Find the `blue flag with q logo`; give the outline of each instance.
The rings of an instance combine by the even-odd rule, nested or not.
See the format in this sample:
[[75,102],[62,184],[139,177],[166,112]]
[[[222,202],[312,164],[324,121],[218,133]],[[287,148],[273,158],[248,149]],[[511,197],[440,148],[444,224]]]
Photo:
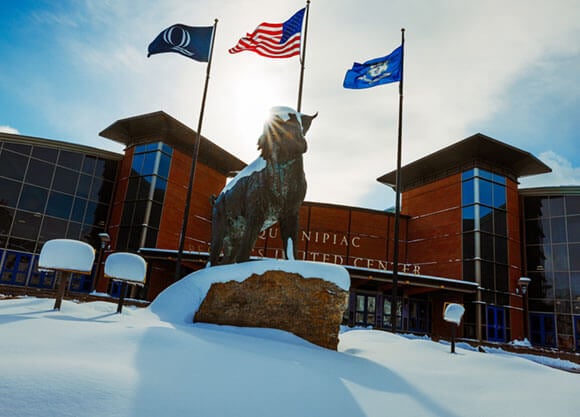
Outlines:
[[403,56],[402,47],[401,45],[390,54],[386,56],[369,60],[362,64],[358,63],[354,63],[352,69],[347,71],[343,84],[343,88],[359,89],[370,88],[378,85],[401,81],[402,63]]
[[213,30],[213,26],[205,27],[192,27],[180,24],[176,24],[164,30],[160,33],[148,47],[148,56],[155,54],[169,52],[175,52],[200,62],[208,62],[209,58],[211,42]]

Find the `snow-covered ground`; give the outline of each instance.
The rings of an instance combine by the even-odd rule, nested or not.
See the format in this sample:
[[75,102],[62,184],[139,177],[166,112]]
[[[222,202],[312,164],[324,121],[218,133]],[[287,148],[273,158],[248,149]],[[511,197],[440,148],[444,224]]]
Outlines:
[[[338,352],[322,349],[284,331],[187,323],[183,316],[183,304],[191,302],[196,287],[189,277],[164,291],[147,310],[127,307],[118,315],[114,303],[98,302],[79,304],[64,300],[60,313],[52,310],[54,300],[26,298],[0,300],[0,417],[126,416],[147,417],[220,416],[251,417],[424,416],[457,417],[576,416],[580,407],[580,375],[552,368],[520,356],[498,351],[482,353],[458,344],[456,354],[451,354],[448,345],[418,338],[410,338],[379,331],[358,329],[341,333]],[[562,367],[575,365],[561,361],[556,364]]]

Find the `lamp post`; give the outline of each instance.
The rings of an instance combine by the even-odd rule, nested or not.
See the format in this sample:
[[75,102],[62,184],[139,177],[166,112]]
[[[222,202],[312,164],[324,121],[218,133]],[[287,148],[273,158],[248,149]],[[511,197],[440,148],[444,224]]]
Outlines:
[[109,234],[104,232],[98,234],[99,239],[101,244],[100,249],[98,255],[98,259],[96,265],[95,276],[93,288],[94,291],[97,287],[100,275],[102,258],[105,250],[108,244],[111,240]]
[[528,317],[528,287],[531,281],[531,279],[527,277],[519,277],[518,283],[523,299],[523,311],[524,337],[529,340]]

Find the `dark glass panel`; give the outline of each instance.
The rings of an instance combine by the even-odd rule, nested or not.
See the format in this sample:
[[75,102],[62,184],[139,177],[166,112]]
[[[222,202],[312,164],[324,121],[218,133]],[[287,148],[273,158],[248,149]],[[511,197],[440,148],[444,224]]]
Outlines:
[[165,178],[168,178],[169,174],[171,159],[171,157],[165,154],[160,154],[160,159],[158,171],[158,175]]
[[73,171],[61,167],[57,167],[55,173],[53,183],[53,189],[66,193],[73,194],[76,187],[78,178],[78,174]]
[[2,176],[18,180],[22,180],[24,178],[25,172],[29,158],[25,156],[4,150],[0,155],[0,176]]
[[51,216],[65,219],[69,218],[73,204],[73,197],[69,195],[53,191],[50,193],[48,203],[46,210],[46,214]]
[[555,309],[556,313],[559,313],[570,314],[571,312],[572,305],[570,300],[568,299],[556,299],[555,302]]
[[58,150],[53,148],[40,147],[36,146],[35,146],[32,151],[32,157],[37,158],[48,162],[55,163],[57,159],[58,155]]
[[494,278],[495,272],[494,264],[490,262],[481,261],[481,285],[482,287],[490,290],[494,290],[495,288]]
[[553,269],[556,271],[566,271],[569,269],[567,245],[563,244],[559,245],[552,245],[552,251]]
[[474,177],[474,170],[472,167],[472,169],[465,171],[462,174],[462,179],[463,181]]
[[109,181],[104,181],[101,185],[100,189],[97,191],[98,201],[100,202],[109,204],[110,203],[113,196],[114,185],[115,184]]
[[97,203],[89,201],[87,204],[87,207],[84,221],[85,225],[94,225],[97,218]]
[[159,228],[160,224],[162,209],[162,205],[153,202],[151,208],[150,216],[148,224],[152,227],[157,228]]
[[529,245],[526,249],[527,271],[533,272],[534,271],[547,271],[552,270],[551,251],[550,245]]
[[570,291],[570,281],[568,272],[554,272],[555,298],[558,299],[562,299],[569,300],[571,296]]
[[542,217],[549,217],[549,201],[547,197],[524,197],[524,205],[525,217],[528,219]]
[[148,202],[144,201],[139,201],[135,203],[135,210],[133,215],[132,224],[133,225],[140,225],[144,224],[146,207]]
[[15,152],[21,154],[28,156],[30,154],[32,147],[31,145],[22,144],[18,143],[6,142],[4,144],[4,149],[7,149]]
[[22,184],[18,182],[2,178],[0,178],[0,205],[4,205],[12,207],[16,207]]
[[[509,306],[509,294],[499,293],[497,294],[496,295],[496,303],[503,306]],[[509,310],[506,309],[505,314],[506,312],[506,325],[509,325],[509,318],[507,317],[509,314]]]
[[104,167],[101,175],[99,169],[99,164],[95,175],[104,178],[105,180],[114,182],[116,179],[117,170],[119,162],[115,160],[104,160]]
[[475,282],[475,261],[464,261],[463,264],[463,280],[473,282]]
[[82,169],[83,172],[88,174],[91,175],[94,173],[96,165],[97,165],[97,158],[93,156],[86,155],[83,162]]
[[493,193],[493,206],[496,208],[500,208],[505,209],[506,207],[506,187],[501,185],[495,184],[492,185]]
[[529,297],[534,298],[554,298],[554,287],[553,278],[545,273],[541,272],[528,272],[528,275],[531,280],[528,290],[529,292]]
[[79,197],[88,198],[89,196],[92,179],[92,176],[82,174],[79,176],[77,189],[75,194]]
[[480,233],[480,242],[481,258],[487,260],[493,261],[494,251],[494,244],[493,246],[494,241],[493,236],[485,233]]
[[105,226],[106,218],[107,220],[108,210],[108,205],[104,204],[97,204],[95,215],[95,226],[101,227],[101,228]]
[[564,198],[562,197],[550,197],[549,201],[550,209],[550,216],[552,217],[563,216],[564,214]]
[[152,176],[144,176],[146,177],[141,177],[140,180],[139,187],[137,195],[137,199],[142,200],[144,200],[149,199],[149,195],[151,188],[151,181],[152,183],[154,177]]
[[50,217],[44,217],[43,223],[41,231],[40,238],[43,241],[47,241],[53,239],[62,238],[66,237],[67,221]]
[[91,192],[89,197],[90,199],[95,201],[99,201],[99,192],[104,181],[100,178],[95,178],[92,185]]
[[[4,206],[0,206],[0,234],[5,235],[9,233],[12,223],[14,216],[14,209]],[[1,252],[0,255],[1,257]]]
[[570,274],[571,294],[573,299],[579,302],[580,302],[580,272],[571,272]]
[[129,226],[132,224],[133,214],[135,206],[135,202],[125,202],[123,209],[123,211],[120,224],[123,226]]
[[465,233],[461,236],[463,236],[463,258],[466,259],[471,259],[475,257],[475,252],[474,233]]
[[140,242],[142,229],[139,225],[139,227],[131,227],[129,233],[128,249],[132,250],[136,250],[140,248]]
[[580,215],[580,195],[570,195],[565,197],[566,213],[568,216],[573,215]]
[[80,198],[75,198],[74,201],[73,207],[72,209],[71,220],[81,223],[83,221],[87,202],[87,200]]
[[151,248],[155,248],[156,246],[158,231],[154,229],[150,228],[148,228],[145,243],[145,247]]
[[10,249],[27,252],[34,253],[36,248],[36,241],[12,237],[8,240],[7,248]]
[[551,227],[551,237],[552,243],[561,243],[566,242],[567,238],[566,237],[566,226],[564,217],[559,217],[550,219]]
[[537,244],[548,243],[550,239],[550,228],[549,219],[545,218],[541,219],[526,220],[525,224],[526,242],[528,244]]
[[44,209],[47,199],[48,194],[48,190],[38,187],[30,185],[24,184],[23,186],[18,208],[34,212],[44,213]]
[[157,176],[155,183],[155,188],[154,193],[153,200],[160,203],[163,203],[164,199],[164,197],[167,185],[167,181],[164,180],[158,177]]
[[550,299],[551,300],[545,299],[534,299],[530,298],[529,301],[529,310],[531,311],[546,312],[553,312],[554,310],[554,300]]
[[487,206],[479,205],[480,221],[480,230],[489,233],[493,233],[493,209]]
[[78,240],[81,232],[81,226],[83,226],[79,223],[73,222],[69,222],[66,237],[69,239],[73,239]]
[[495,255],[495,262],[504,264],[508,264],[508,246],[507,242],[508,242],[506,238],[498,237],[494,237]]
[[556,323],[557,321],[557,332],[560,334],[564,334],[568,335],[572,334],[572,327],[573,329],[571,316],[566,314],[559,314],[558,313]]
[[462,206],[464,206],[472,204],[475,202],[474,191],[474,179],[469,179],[471,180],[464,181],[462,184]]
[[82,163],[83,159],[83,155],[79,153],[62,150],[61,149],[58,160],[58,165],[59,165],[75,170],[80,170]]
[[475,214],[474,207],[473,205],[471,206],[467,206],[462,209],[462,213],[463,229],[464,232],[474,230],[475,224],[474,220],[475,218]]
[[577,244],[570,244],[568,245],[570,270],[576,271],[580,271],[580,244],[576,243]]
[[129,227],[120,227],[118,232],[116,249],[122,251],[123,251],[127,249],[129,234]]
[[[508,267],[504,265],[495,265],[496,272],[495,270],[496,277],[495,282],[496,286],[496,290],[501,291],[508,292],[509,288]],[[506,305],[509,303],[500,303]]]
[[507,214],[504,210],[494,209],[494,233],[498,235],[505,236],[507,236]]
[[125,198],[125,201],[133,201],[137,199],[137,195],[139,187],[140,178],[138,177],[131,177],[130,179],[129,177],[128,185]]
[[30,160],[25,180],[26,182],[46,188],[49,188],[51,183],[54,170],[54,165],[48,163],[33,159]]
[[32,240],[36,240],[38,236],[39,231],[41,222],[41,217],[39,214],[35,214],[21,211],[16,211],[15,216],[14,222],[11,234],[16,237],[21,238]]
[[569,242],[580,242],[580,216],[575,215],[566,217],[567,229],[567,236]]

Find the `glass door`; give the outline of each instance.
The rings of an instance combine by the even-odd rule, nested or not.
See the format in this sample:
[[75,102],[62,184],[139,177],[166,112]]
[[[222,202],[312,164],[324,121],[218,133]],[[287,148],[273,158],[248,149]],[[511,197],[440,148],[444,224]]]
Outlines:
[[503,307],[493,306],[487,306],[487,340],[491,341],[500,342],[505,342],[505,311]]

